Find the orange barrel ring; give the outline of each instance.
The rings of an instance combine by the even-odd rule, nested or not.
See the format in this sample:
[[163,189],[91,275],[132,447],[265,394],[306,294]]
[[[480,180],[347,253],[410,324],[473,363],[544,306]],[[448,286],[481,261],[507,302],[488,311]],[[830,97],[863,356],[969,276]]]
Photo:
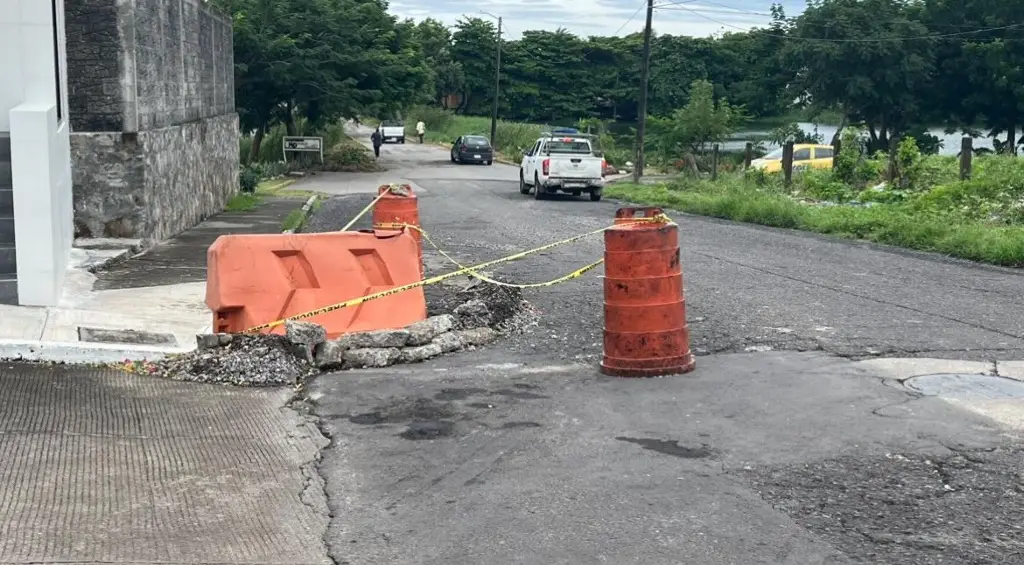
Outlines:
[[671,223],[638,220],[641,211],[650,219],[664,212],[658,208],[624,208],[617,211],[613,227],[605,231],[604,326],[602,374],[624,377],[650,377],[686,373],[695,369],[695,360],[690,349],[678,238],[678,225]]
[[[408,196],[404,196],[391,193],[391,185],[381,185],[378,189],[379,199],[373,209],[372,216],[372,221],[374,225],[393,223],[399,223],[420,227],[420,221],[418,211],[418,200],[411,185],[405,184],[400,187]],[[418,248],[421,276],[423,272],[422,249],[422,235],[418,230],[410,229],[409,231],[415,239]]]

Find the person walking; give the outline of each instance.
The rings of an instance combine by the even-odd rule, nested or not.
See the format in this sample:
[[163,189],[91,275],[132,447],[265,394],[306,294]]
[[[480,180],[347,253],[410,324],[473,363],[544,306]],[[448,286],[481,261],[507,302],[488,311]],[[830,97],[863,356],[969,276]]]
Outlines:
[[420,144],[423,144],[424,140],[425,130],[425,124],[421,119],[416,125],[416,130],[419,140]]
[[382,140],[380,128],[378,127],[371,136],[371,139],[374,151],[375,157],[379,158],[380,154],[380,148],[382,144]]

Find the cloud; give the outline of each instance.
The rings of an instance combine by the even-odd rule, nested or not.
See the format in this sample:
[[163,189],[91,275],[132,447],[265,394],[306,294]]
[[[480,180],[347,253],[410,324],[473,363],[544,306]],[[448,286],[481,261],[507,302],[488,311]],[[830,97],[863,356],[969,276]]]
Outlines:
[[[626,34],[643,31],[645,0],[575,0],[568,2],[561,0],[478,0],[468,10],[465,2],[453,0],[393,0],[390,5],[391,12],[400,17],[420,20],[431,17],[453,26],[462,16],[488,17],[481,12],[489,12],[503,17],[504,26],[507,31],[506,39],[516,39],[526,30],[542,29],[553,30],[562,27],[580,36]],[[658,34],[688,35],[702,37],[718,33],[745,30],[755,27],[763,27],[770,22],[768,2],[763,0],[657,0],[652,26]],[[804,4],[798,0],[784,0],[782,3],[788,16],[798,15]]]

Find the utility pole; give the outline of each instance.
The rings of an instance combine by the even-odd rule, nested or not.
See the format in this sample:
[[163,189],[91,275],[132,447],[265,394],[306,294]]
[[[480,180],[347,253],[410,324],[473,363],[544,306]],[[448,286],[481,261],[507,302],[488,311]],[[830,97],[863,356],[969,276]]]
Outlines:
[[502,17],[497,17],[498,22],[497,35],[496,69],[495,80],[495,88],[492,112],[491,121],[491,127],[490,142],[492,146],[496,151],[496,133],[499,95],[501,64],[502,25]]
[[647,108],[648,87],[650,60],[650,45],[652,29],[653,0],[647,0],[646,22],[643,37],[643,48],[641,78],[641,88],[638,111],[637,145],[633,176],[635,182],[639,183],[643,173],[645,160],[644,149],[644,144]]

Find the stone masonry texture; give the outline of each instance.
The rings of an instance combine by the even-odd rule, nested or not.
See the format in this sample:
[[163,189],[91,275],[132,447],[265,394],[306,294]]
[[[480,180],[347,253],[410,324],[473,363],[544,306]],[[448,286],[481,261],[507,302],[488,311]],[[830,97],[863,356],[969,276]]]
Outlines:
[[199,0],[65,0],[69,47],[68,65],[76,237],[130,237],[154,241],[164,239],[191,227],[222,208],[238,184],[238,122],[234,107],[234,69],[231,21]]
[[0,365],[0,515],[0,563],[274,563],[330,565],[321,539],[327,524],[327,506],[315,467],[319,447],[326,442],[315,428],[287,407],[291,390],[258,390],[177,382],[110,369],[4,363]]
[[123,133],[94,133],[73,135],[71,139],[73,165],[75,219],[76,237],[126,237],[162,240],[197,224],[208,216],[221,210],[238,186],[238,122],[235,113],[135,134]]

